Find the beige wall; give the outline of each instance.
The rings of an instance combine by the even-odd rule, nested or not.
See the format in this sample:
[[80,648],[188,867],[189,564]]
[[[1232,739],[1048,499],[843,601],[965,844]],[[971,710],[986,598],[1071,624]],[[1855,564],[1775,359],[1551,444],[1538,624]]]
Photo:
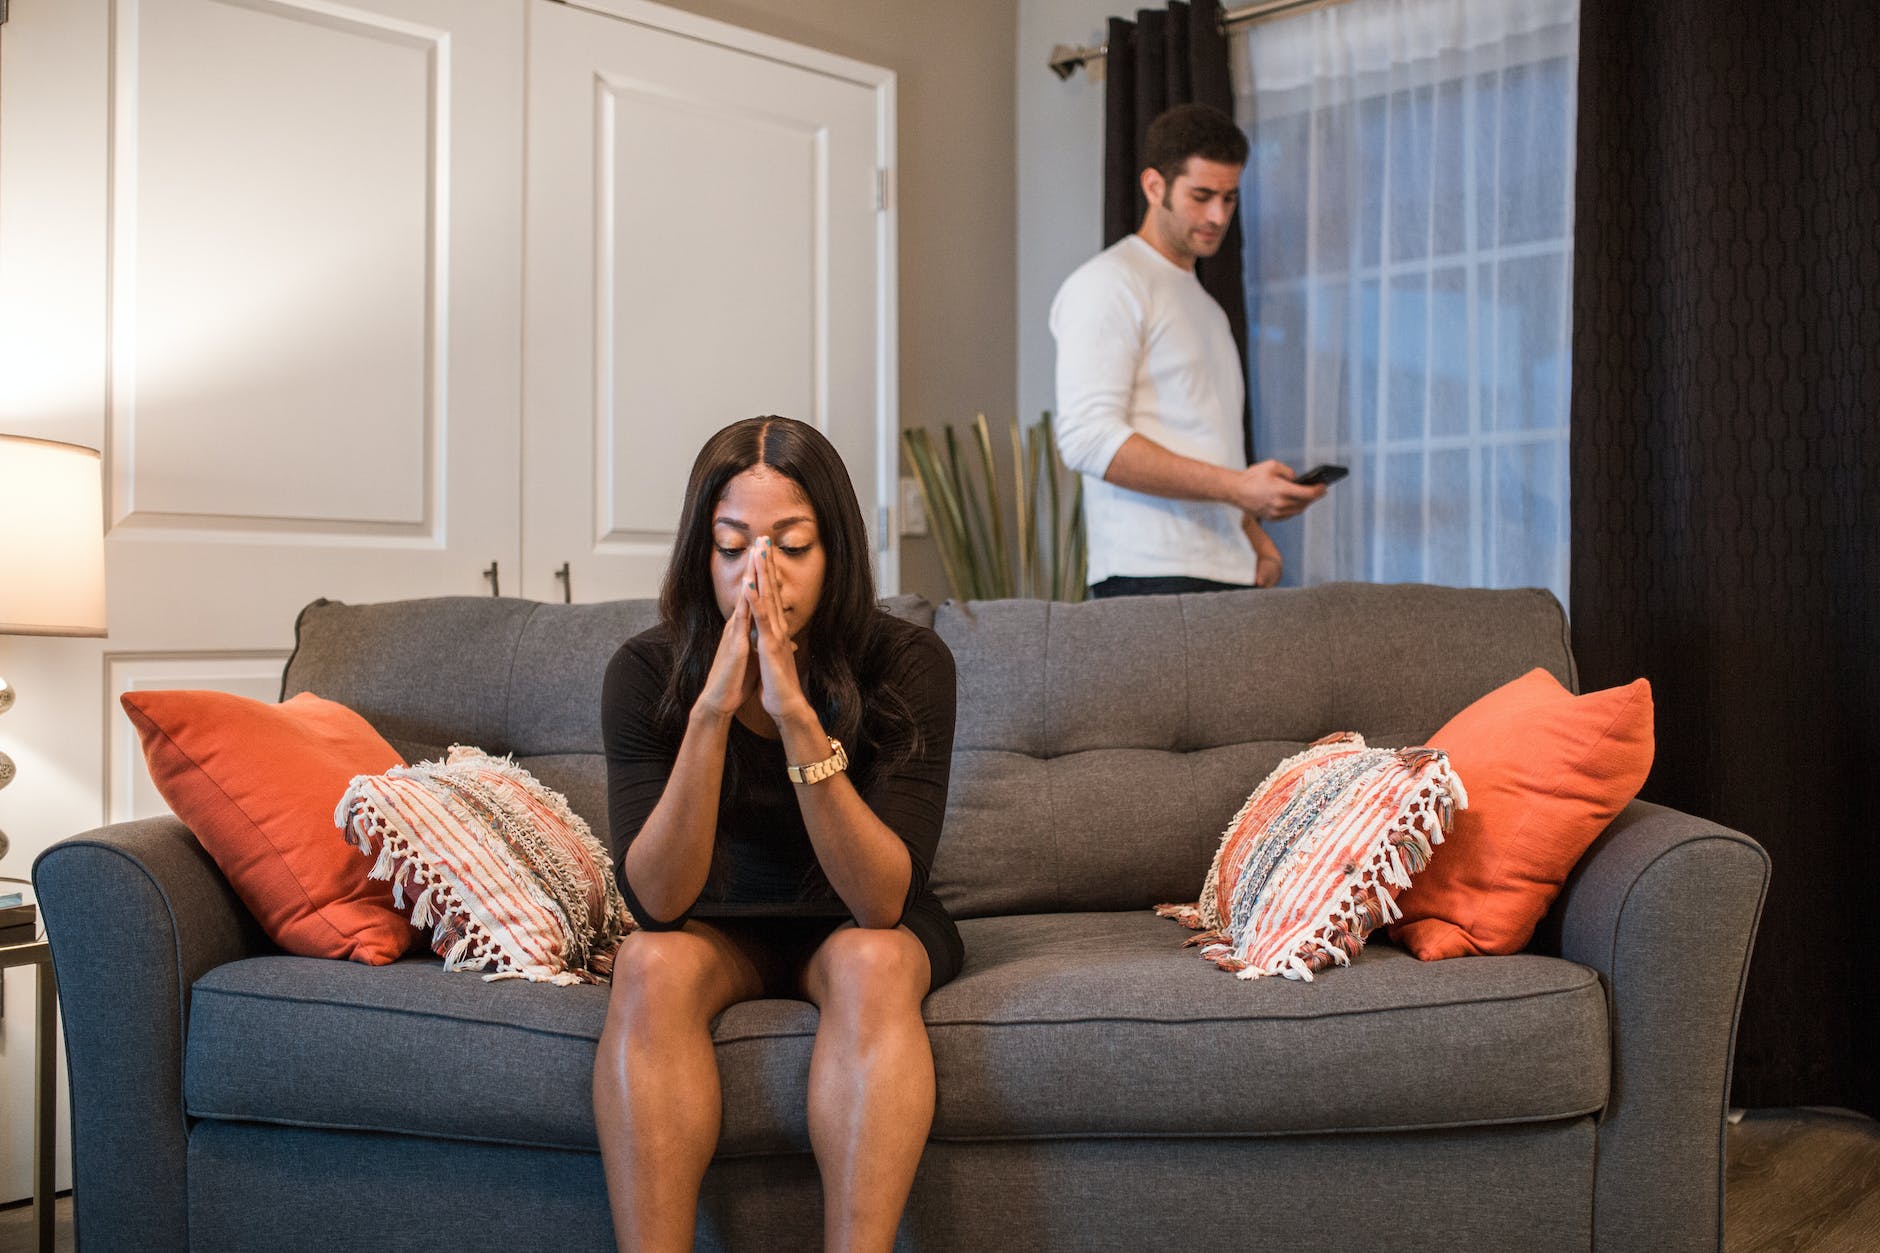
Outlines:
[[[1014,41],[1019,0],[666,0],[672,7],[891,69],[897,74],[900,400],[903,427],[966,422],[983,410],[1001,432],[1014,413],[1017,379]],[[931,539],[904,539],[902,589],[940,600],[948,589]]]

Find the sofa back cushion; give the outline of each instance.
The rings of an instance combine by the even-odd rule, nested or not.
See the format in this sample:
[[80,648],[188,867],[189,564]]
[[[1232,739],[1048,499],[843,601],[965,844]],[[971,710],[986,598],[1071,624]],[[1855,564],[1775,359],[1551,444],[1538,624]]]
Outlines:
[[[1351,584],[1292,590],[1110,600],[1071,605],[1033,601],[949,602],[936,610],[916,596],[886,602],[893,613],[936,627],[957,659],[960,699],[948,812],[930,883],[956,916],[1141,907],[1195,897],[1222,833],[1248,793],[1283,759],[1332,731],[1360,731],[1376,747],[1422,742],[1473,700],[1538,665],[1577,691],[1562,609],[1547,592]],[[609,844],[598,707],[602,672],[618,645],[657,620],[650,599],[567,606],[478,596],[355,605],[319,600],[302,612],[282,696],[309,690],[358,711],[411,762],[438,758],[452,742],[510,755],[555,791]]]
[[[283,675],[283,699],[307,690],[347,706],[365,717],[409,762],[438,759],[455,742],[477,747],[495,756],[511,755],[542,783],[560,793],[610,849],[600,722],[600,692],[606,664],[622,642],[657,623],[656,601],[641,599],[570,605],[491,597],[447,597],[358,605],[320,599],[303,609],[296,627],[296,646]],[[882,602],[889,611],[926,626],[932,622],[932,607],[919,596],[901,596]]]
[[1332,731],[1357,731],[1376,747],[1420,743],[1480,695],[1537,666],[1576,687],[1564,612],[1547,591],[1344,584],[1293,590],[1136,598],[1065,604],[1032,601],[950,602],[938,608],[934,625],[955,654],[961,694],[948,811],[931,883],[955,916],[1150,907],[1159,902],[1194,899],[1223,831],[1247,795],[1283,759]]

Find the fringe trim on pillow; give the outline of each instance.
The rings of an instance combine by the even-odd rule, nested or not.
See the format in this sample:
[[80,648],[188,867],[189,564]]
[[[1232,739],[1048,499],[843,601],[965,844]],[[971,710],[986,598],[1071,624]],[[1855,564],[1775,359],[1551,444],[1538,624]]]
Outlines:
[[338,816],[349,843],[372,856],[375,837],[379,848],[368,878],[392,882],[394,902],[402,910],[411,895],[411,921],[416,928],[432,927],[431,940],[435,951],[453,934],[459,938],[442,952],[445,970],[486,970],[494,961],[498,969],[484,979],[521,978],[564,985],[600,981],[579,971],[556,971],[546,966],[516,967],[507,956],[497,953],[495,937],[474,917],[455,888],[430,868],[406,835],[391,824],[370,796],[356,795],[357,785],[347,793]]
[[[1162,917],[1174,919],[1190,929],[1200,931],[1207,930],[1210,924],[1206,920],[1202,906],[1198,904],[1162,904],[1155,907],[1155,913]],[[1199,936],[1185,942],[1189,944],[1199,943],[1206,936]],[[1209,934],[1219,934],[1210,930]]]
[[[483,976],[486,983],[518,978],[564,986],[608,982],[620,942],[635,924],[611,875],[611,857],[561,795],[543,785],[510,757],[494,758],[475,748],[453,744],[445,761],[395,767],[382,776],[356,776],[336,807],[335,822],[353,847],[376,859],[367,877],[392,883],[394,902],[401,910],[410,895],[413,926],[432,927],[432,948],[442,954],[446,970],[495,970]],[[381,810],[369,789],[377,779],[410,779],[455,811],[460,806],[474,811],[467,818],[495,827],[517,857],[527,859],[533,883],[564,919],[563,968],[519,963],[470,909],[454,885],[432,866],[397,819]],[[515,782],[563,824],[598,866],[607,868],[598,926],[590,923],[580,874],[561,851],[527,822],[518,820],[501,798],[486,787],[456,775],[485,770]]]
[[[1232,855],[1231,838],[1282,774],[1306,774],[1319,759],[1367,749],[1362,736],[1344,732],[1321,739],[1279,765],[1249,797],[1227,827],[1197,903],[1157,905],[1155,913],[1202,933],[1186,941],[1205,959],[1245,980],[1273,974],[1310,983],[1318,971],[1351,964],[1371,931],[1401,917],[1392,889],[1402,891],[1429,862],[1434,845],[1442,843],[1458,809],[1468,807],[1467,792],[1443,751],[1422,746],[1397,750],[1394,755],[1409,769],[1424,774],[1420,785],[1401,801],[1382,842],[1374,846],[1366,863],[1347,866],[1344,886],[1332,895],[1328,920],[1302,938],[1298,946],[1259,969],[1241,955],[1253,945],[1252,918],[1268,879],[1292,855],[1311,852],[1320,808],[1298,813],[1293,806],[1307,790],[1305,780],[1272,822],[1292,825],[1296,840],[1247,841],[1230,878],[1236,885],[1228,917],[1220,909],[1217,886],[1222,880],[1222,859]],[[1352,759],[1349,780],[1311,776],[1313,785],[1344,787],[1364,776],[1362,759]]]

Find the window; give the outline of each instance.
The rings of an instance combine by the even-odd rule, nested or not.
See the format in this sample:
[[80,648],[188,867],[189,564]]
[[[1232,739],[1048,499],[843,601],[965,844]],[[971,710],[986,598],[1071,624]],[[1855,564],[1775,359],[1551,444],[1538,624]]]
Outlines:
[[1349,4],[1249,27],[1236,41],[1238,113],[1253,145],[1243,189],[1251,397],[1257,453],[1303,468],[1323,461],[1347,464],[1353,474],[1299,520],[1269,528],[1286,558],[1286,584],[1349,580],[1548,587],[1565,603],[1568,577],[1568,420],[1574,119],[1578,32],[1576,0],[1526,0],[1469,5],[1453,0],[1353,0]]

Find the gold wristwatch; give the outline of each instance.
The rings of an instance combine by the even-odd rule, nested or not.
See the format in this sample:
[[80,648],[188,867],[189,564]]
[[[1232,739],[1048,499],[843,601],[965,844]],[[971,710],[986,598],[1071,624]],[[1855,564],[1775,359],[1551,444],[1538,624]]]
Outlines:
[[817,784],[845,770],[848,763],[847,754],[839,740],[829,737],[831,755],[823,760],[801,765],[787,765],[786,771],[791,783]]

